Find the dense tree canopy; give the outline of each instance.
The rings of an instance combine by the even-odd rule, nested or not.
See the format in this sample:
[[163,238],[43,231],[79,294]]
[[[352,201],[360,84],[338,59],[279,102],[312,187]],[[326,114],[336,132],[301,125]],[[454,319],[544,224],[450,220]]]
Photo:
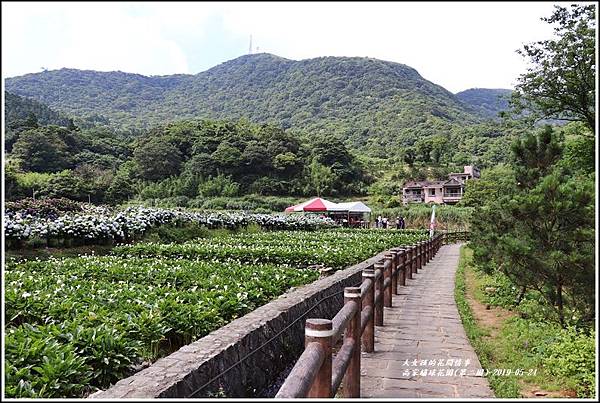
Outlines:
[[[270,124],[256,125],[246,120],[232,121],[186,120],[155,127],[133,138],[104,128],[80,129],[76,127],[40,126],[31,122],[23,122],[15,127],[14,144],[8,156],[11,164],[7,197],[11,199],[32,195],[73,198],[104,202],[119,203],[134,197],[146,199],[213,197],[253,193],[264,195],[312,195],[317,193],[332,196],[363,194],[372,180],[361,163],[340,139],[320,137],[298,136]],[[26,182],[32,173],[45,173],[44,181]]]
[[[20,126],[32,127],[31,123],[31,119],[35,120],[36,125],[47,125],[51,124],[65,127],[73,123],[71,119],[50,108],[46,105],[32,99],[21,97],[5,91],[5,120],[7,128],[22,127]],[[29,124],[25,123],[29,120]]]
[[152,137],[146,138],[139,141],[133,153],[133,160],[139,169],[139,174],[142,179],[153,180],[162,179],[174,175],[178,175],[180,171],[182,155],[178,148],[165,137]]
[[595,57],[597,51],[595,47],[596,29],[595,4],[580,4],[569,7],[555,6],[555,11],[550,17],[541,19],[551,24],[556,24],[555,30],[556,38],[525,45],[519,52],[532,63],[527,72],[520,77],[512,102],[518,112],[524,108],[531,112],[534,118],[550,118],[577,121],[583,121],[593,133],[595,129],[595,94],[596,72]]
[[492,202],[513,193],[516,188],[517,181],[515,175],[514,170],[509,164],[501,164],[497,166],[483,171],[479,179],[467,181],[464,196],[460,202],[460,206],[478,207]]

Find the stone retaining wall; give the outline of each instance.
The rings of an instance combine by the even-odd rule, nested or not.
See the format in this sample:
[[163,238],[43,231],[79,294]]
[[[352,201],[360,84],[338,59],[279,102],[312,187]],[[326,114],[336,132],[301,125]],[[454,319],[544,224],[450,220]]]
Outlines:
[[[90,398],[110,399],[125,398],[170,398],[226,396],[231,397],[250,397],[273,383],[279,373],[301,354],[304,348],[304,323],[306,318],[332,318],[343,306],[343,288],[361,283],[361,271],[384,256],[380,254],[360,263],[287,293],[246,315],[165,357],[158,360],[152,365],[128,378],[123,379],[107,390],[94,393]],[[337,293],[337,295],[322,302],[306,316],[288,328],[284,329],[324,298]],[[260,346],[279,332],[283,332],[274,341],[257,351]],[[207,386],[193,393],[227,369],[229,370]],[[229,368],[251,353],[249,357],[233,368]]]

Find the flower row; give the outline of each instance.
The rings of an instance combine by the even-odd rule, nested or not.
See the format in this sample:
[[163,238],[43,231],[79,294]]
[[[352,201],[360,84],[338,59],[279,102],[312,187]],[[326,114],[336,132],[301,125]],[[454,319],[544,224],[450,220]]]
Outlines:
[[240,213],[207,213],[140,207],[130,207],[124,210],[115,212],[107,210],[100,210],[90,213],[70,213],[54,218],[44,218],[18,213],[4,216],[5,239],[20,241],[36,237],[44,239],[57,238],[87,240],[107,240],[126,241],[140,237],[150,228],[166,224],[173,224],[194,223],[212,229],[224,228],[235,229],[245,227],[253,223],[265,229],[313,230],[318,228],[335,226],[330,219],[314,216],[280,215]]

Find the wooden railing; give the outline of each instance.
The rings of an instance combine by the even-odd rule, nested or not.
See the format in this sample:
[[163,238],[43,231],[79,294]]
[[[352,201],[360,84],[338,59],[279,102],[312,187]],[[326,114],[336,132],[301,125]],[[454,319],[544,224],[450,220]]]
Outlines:
[[[361,351],[374,352],[375,326],[383,326],[383,315],[384,307],[392,307],[392,294],[398,294],[398,286],[403,285],[437,253],[444,239],[442,234],[437,234],[432,238],[413,245],[394,248],[384,254],[384,258],[362,271],[362,282],[360,287],[344,287],[344,305],[332,320],[324,319],[307,319],[305,325],[305,349],[276,395],[277,398],[300,398],[305,397],[328,398],[333,397],[343,383],[343,397],[350,398],[360,397],[360,383]],[[335,357],[332,351],[343,336],[343,341]]]

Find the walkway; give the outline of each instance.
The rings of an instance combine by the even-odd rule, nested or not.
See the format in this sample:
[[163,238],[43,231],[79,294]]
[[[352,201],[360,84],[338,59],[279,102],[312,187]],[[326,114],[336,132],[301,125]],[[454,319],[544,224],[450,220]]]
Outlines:
[[393,296],[392,308],[384,308],[384,327],[376,327],[375,340],[375,352],[362,354],[361,397],[390,398],[473,398],[494,397],[487,380],[479,371],[481,366],[463,328],[454,298],[454,278],[458,263],[460,244],[443,245],[434,258],[411,279],[407,279],[407,287],[399,287],[399,294]]

